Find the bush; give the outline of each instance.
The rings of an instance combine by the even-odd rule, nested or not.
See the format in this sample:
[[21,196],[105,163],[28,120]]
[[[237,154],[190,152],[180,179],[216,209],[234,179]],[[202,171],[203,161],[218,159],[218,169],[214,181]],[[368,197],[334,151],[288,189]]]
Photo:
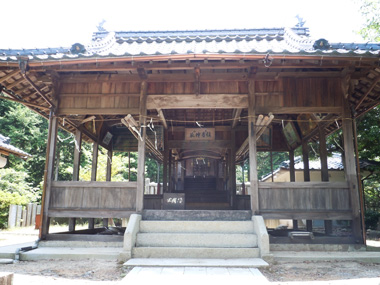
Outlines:
[[365,226],[366,230],[370,229],[372,230],[376,230],[377,228],[377,224],[380,217],[380,213],[376,211],[371,210],[367,210],[365,213]]
[[0,191],[0,229],[7,228],[8,219],[9,207],[11,204],[18,205],[26,205],[29,201],[27,197],[22,196],[18,193],[11,193],[3,191]]

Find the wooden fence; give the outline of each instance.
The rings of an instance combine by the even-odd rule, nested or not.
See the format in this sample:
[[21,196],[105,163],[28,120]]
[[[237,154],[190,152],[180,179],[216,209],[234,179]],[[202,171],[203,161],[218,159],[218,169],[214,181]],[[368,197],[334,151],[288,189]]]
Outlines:
[[8,228],[19,227],[34,226],[36,221],[36,215],[40,215],[41,211],[41,205],[37,205],[36,203],[30,203],[25,206],[17,205],[10,205],[9,209],[8,222]]

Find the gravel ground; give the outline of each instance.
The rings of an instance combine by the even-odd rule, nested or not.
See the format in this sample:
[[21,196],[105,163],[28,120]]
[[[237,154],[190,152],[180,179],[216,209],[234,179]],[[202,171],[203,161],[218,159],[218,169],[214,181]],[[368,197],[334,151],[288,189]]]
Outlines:
[[[42,260],[38,261],[24,261],[14,264],[0,265],[0,272],[15,272],[14,285],[23,284],[81,284],[114,284],[128,273],[130,269],[125,269],[117,261],[95,260]],[[310,262],[275,262],[268,267],[260,270],[266,277],[270,281],[280,285],[282,282],[297,281],[309,281],[345,280],[361,278],[380,278],[380,264],[341,261],[319,262],[321,261]],[[38,232],[32,228],[28,229],[23,229],[8,231],[0,231],[0,246],[18,242],[32,242],[36,240]],[[371,246],[378,246],[380,242],[370,241]],[[57,228],[60,232],[63,228]],[[380,284],[380,280],[375,284]]]

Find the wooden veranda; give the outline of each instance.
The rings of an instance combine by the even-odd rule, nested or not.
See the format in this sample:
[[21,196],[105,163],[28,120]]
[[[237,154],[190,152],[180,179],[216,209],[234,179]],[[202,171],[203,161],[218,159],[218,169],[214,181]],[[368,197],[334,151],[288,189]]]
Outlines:
[[[329,43],[325,40],[314,41],[309,38],[307,28],[286,29],[215,31],[131,33],[96,33],[91,44],[87,46],[76,44],[66,50],[44,51],[4,51],[0,58],[0,81],[3,97],[23,104],[49,119],[49,135],[43,201],[42,239],[48,234],[49,219],[53,217],[121,218],[148,208],[163,208],[162,193],[187,193],[185,184],[196,178],[213,178],[214,192],[223,193],[230,209],[250,209],[253,214],[272,219],[352,220],[355,243],[364,243],[362,200],[356,165],[355,119],[378,104],[380,97],[380,69],[378,65],[378,45],[358,45],[357,48]],[[92,181],[79,181],[79,152],[77,147],[74,156],[73,181],[53,181],[55,155],[58,126],[75,134],[78,146],[82,139],[93,143],[94,152]],[[138,151],[138,167],[137,182],[111,182],[109,162],[107,182],[96,182],[96,164],[99,145],[107,149],[110,158],[113,151]],[[257,174],[257,151],[288,151],[291,162],[291,183],[260,183]],[[328,181],[326,137],[338,129],[343,129],[346,183],[333,183]],[[146,154],[163,164],[163,188],[160,195],[144,195],[144,171]],[[309,182],[308,167],[308,145],[309,141],[319,141],[323,182]],[[249,159],[250,192],[236,195],[236,166]],[[294,150],[301,145],[303,150],[305,182],[294,182]],[[289,44],[289,50],[278,50],[277,44]],[[264,52],[259,44],[270,46]],[[203,167],[195,167],[196,162],[202,162]],[[200,196],[208,195],[204,190]]]

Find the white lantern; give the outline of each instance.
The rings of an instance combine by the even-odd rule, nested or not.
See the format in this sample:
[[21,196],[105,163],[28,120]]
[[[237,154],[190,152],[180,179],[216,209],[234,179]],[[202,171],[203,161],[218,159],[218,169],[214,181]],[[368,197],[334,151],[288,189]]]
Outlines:
[[0,156],[0,168],[6,167],[5,166],[7,162],[7,158],[5,157]]

